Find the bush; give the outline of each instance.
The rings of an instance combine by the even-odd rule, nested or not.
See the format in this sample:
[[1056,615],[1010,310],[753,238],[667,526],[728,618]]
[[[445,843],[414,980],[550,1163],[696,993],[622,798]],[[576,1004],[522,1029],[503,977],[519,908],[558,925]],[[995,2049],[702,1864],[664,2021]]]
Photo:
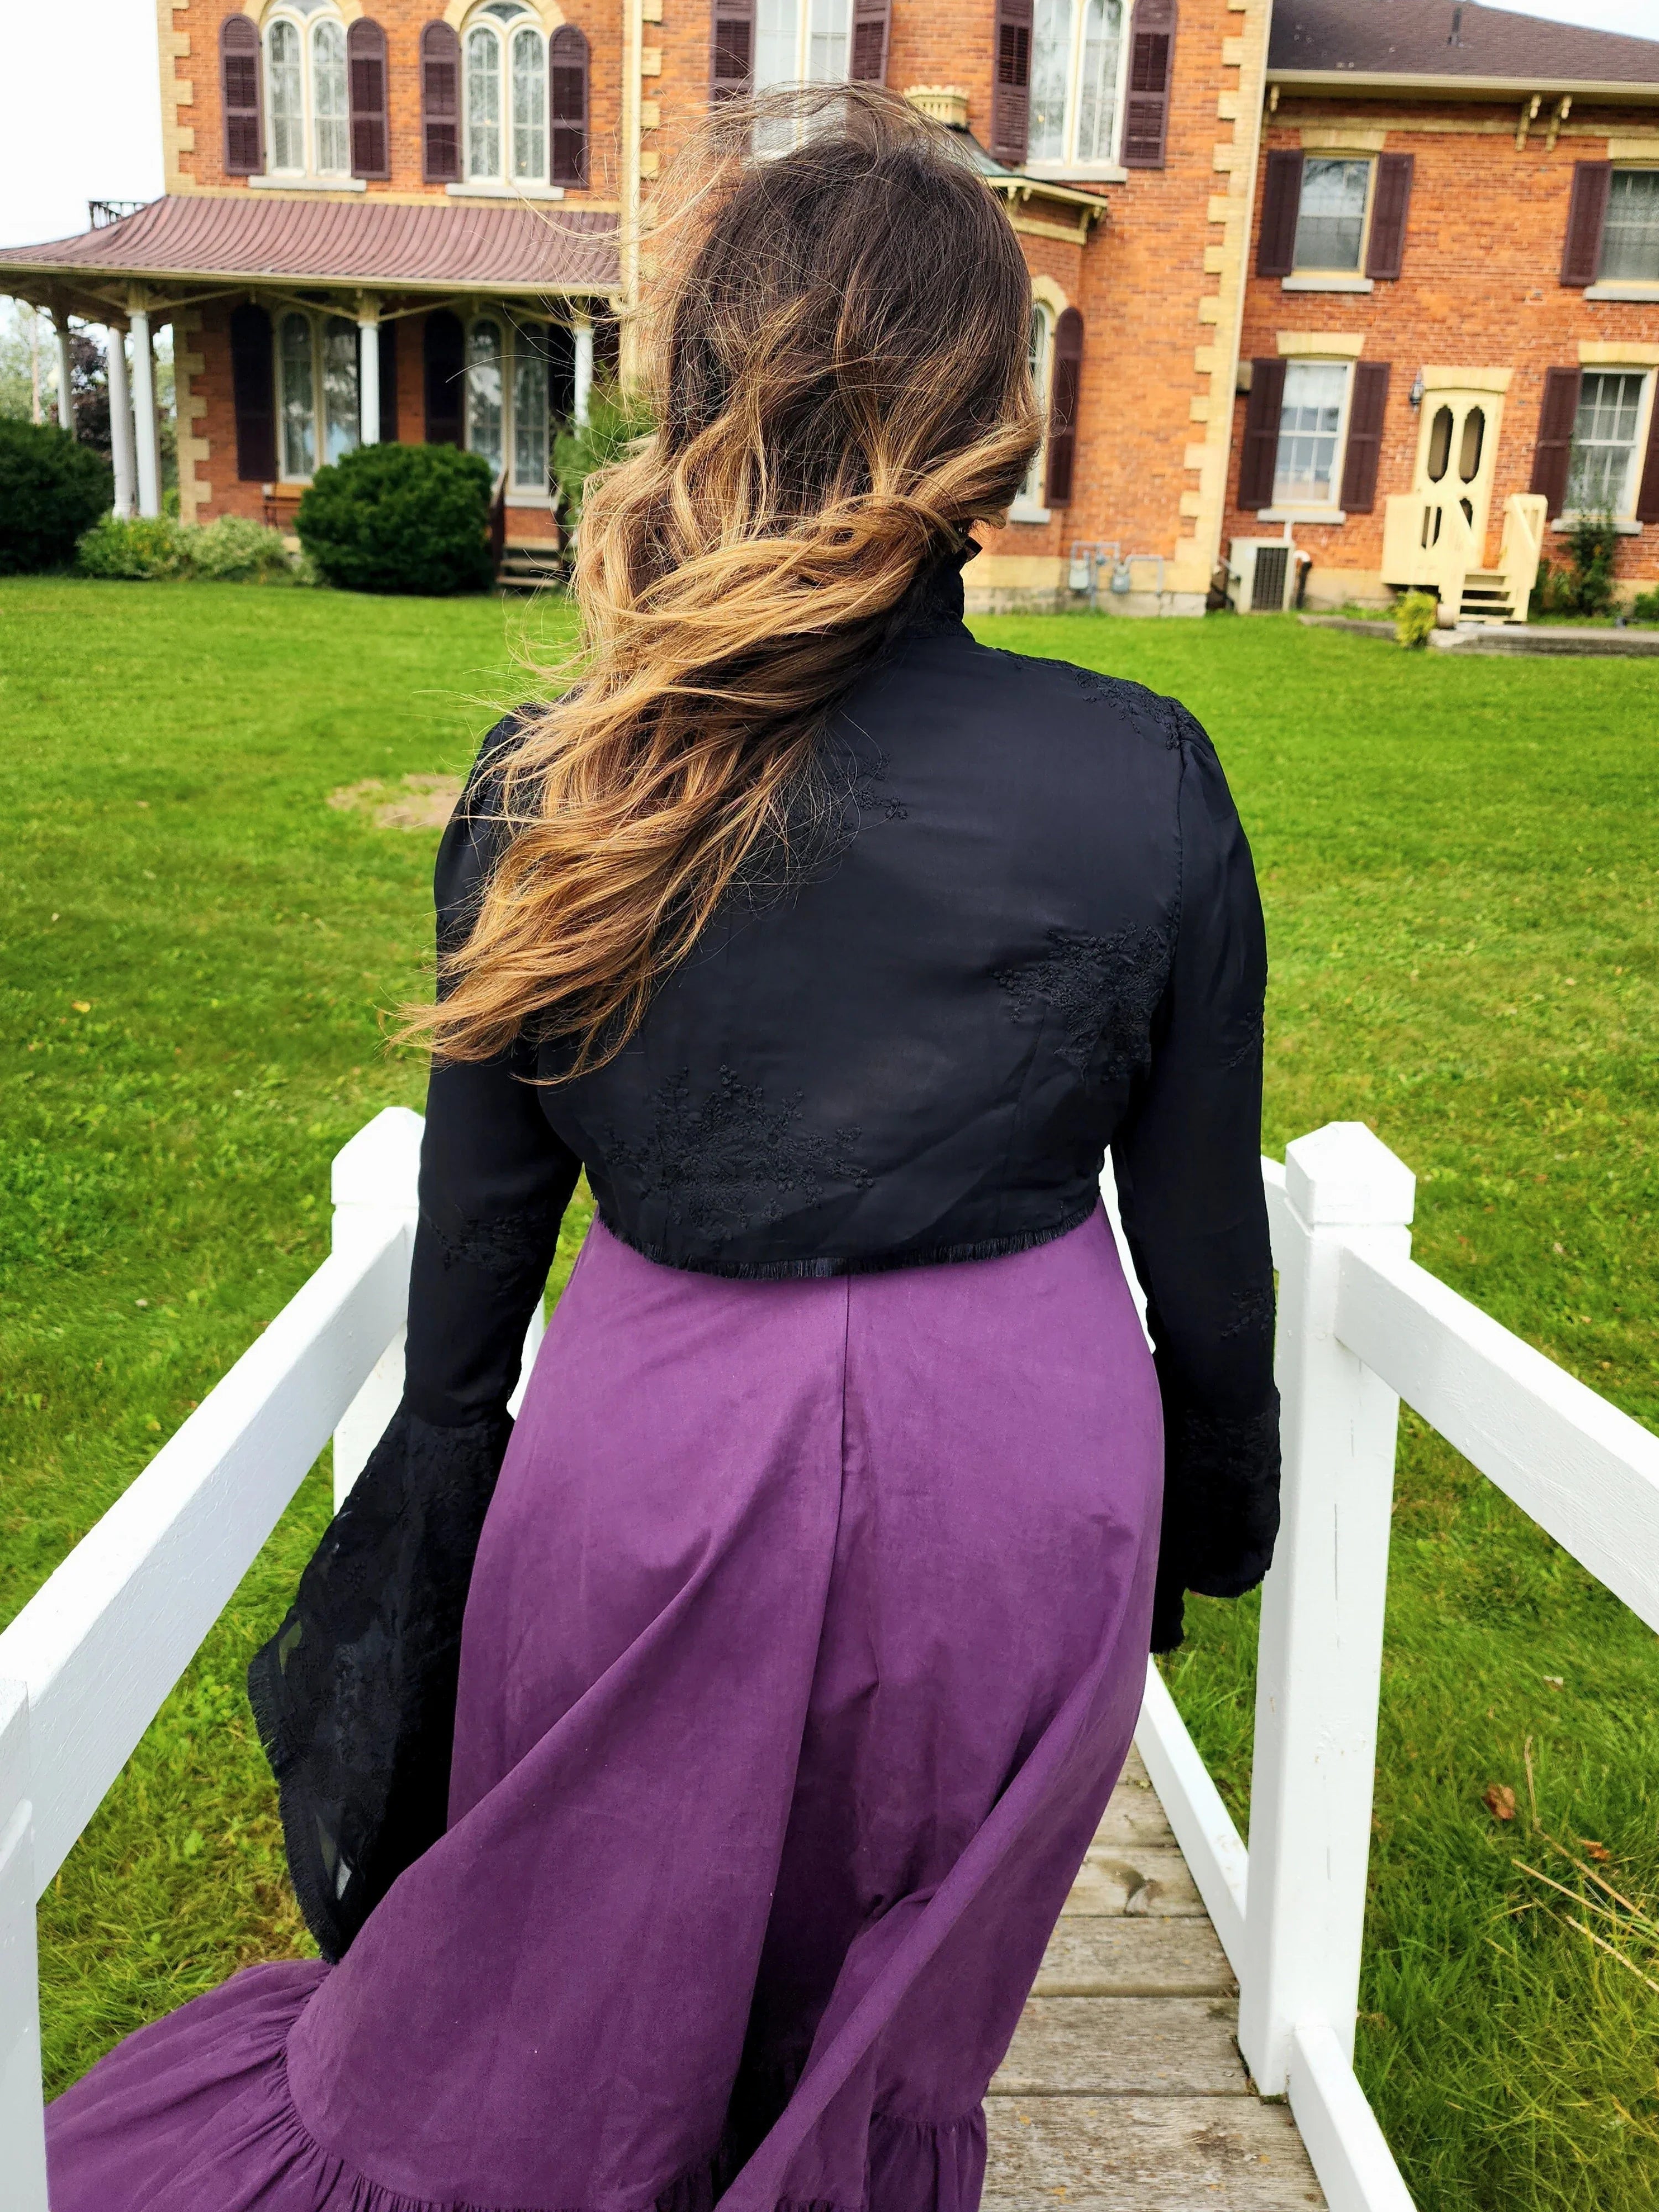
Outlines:
[[494,477],[483,457],[443,446],[378,444],[360,448],[320,471],[301,499],[295,524],[305,550],[325,582],[347,589],[387,593],[443,596],[488,588],[493,579],[487,532]]
[[1606,514],[1576,517],[1567,533],[1569,560],[1558,567],[1541,561],[1530,605],[1530,612],[1594,617],[1609,613],[1613,601],[1613,562],[1618,538],[1612,518]]
[[586,477],[624,457],[629,444],[650,433],[654,424],[643,398],[623,392],[618,385],[609,380],[594,385],[590,397],[588,422],[559,434],[555,442],[554,473],[561,495],[561,514],[572,526],[578,520]]
[[1646,592],[1638,594],[1633,599],[1628,611],[1630,618],[1634,622],[1659,623],[1659,587]]
[[247,517],[227,514],[201,529],[185,532],[185,556],[190,572],[198,577],[228,581],[263,581],[272,576],[291,574],[294,565],[278,532]]
[[81,574],[104,579],[150,580],[175,577],[184,573],[186,563],[181,526],[167,517],[133,518],[106,514],[82,538],[76,551],[76,565]]
[[1397,605],[1395,615],[1395,640],[1401,647],[1410,649],[1424,649],[1438,623],[1438,602],[1431,592],[1413,590],[1406,593]]
[[112,500],[112,477],[108,461],[57,427],[0,417],[0,574],[27,574],[67,566],[74,555],[76,541]]

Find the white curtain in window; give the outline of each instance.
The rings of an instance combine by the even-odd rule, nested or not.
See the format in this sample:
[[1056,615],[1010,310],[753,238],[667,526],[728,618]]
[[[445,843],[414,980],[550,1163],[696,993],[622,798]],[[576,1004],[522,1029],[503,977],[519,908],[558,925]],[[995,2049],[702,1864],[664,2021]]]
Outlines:
[[279,342],[279,382],[282,437],[282,473],[285,479],[308,479],[315,474],[316,459],[314,373],[312,325],[308,316],[292,313],[282,321]]
[[1599,274],[1602,280],[1659,283],[1659,169],[1615,171],[1611,179]]
[[1339,271],[1358,270],[1371,168],[1370,161],[1308,157],[1304,162],[1293,260],[1298,269]]
[[1274,505],[1330,506],[1334,504],[1334,478],[1349,370],[1346,362],[1291,362],[1286,367],[1273,492]]
[[501,325],[487,318],[474,324],[469,335],[466,389],[466,444],[469,450],[484,455],[495,472],[501,469],[503,455],[503,337]]
[[1084,162],[1106,162],[1113,157],[1115,138],[1115,106],[1121,30],[1121,0],[1085,0],[1081,67],[1078,94],[1075,159]]
[[303,84],[301,33],[294,23],[280,19],[270,26],[267,43],[267,70],[269,84],[270,157],[273,171],[302,173],[305,167]]
[[1565,504],[1570,512],[1627,516],[1633,501],[1633,468],[1644,377],[1640,372],[1585,372],[1574,430]]
[[797,82],[800,75],[799,48],[800,0],[757,0],[755,23],[754,87],[757,93],[775,86]]
[[514,33],[511,48],[511,81],[513,122],[513,178],[521,181],[544,181],[547,174],[547,134],[549,116],[546,43],[538,30],[526,27]]
[[479,25],[468,33],[465,52],[467,173],[470,179],[493,179],[502,175],[501,71],[499,43],[493,31]]
[[337,316],[326,319],[322,331],[323,449],[325,459],[331,464],[356,448],[360,441],[358,331],[356,323]]
[[807,76],[811,82],[842,82],[848,79],[850,0],[811,0]]
[[[1046,416],[1049,394],[1049,359],[1051,336],[1049,313],[1046,307],[1039,304],[1033,307],[1030,334],[1028,358],[1032,383],[1038,406]],[[1021,504],[1039,507],[1042,504],[1044,446],[1041,445],[1034,455],[1019,495]]]
[[315,26],[312,36],[313,94],[316,173],[319,174],[347,174],[350,169],[345,32],[339,22],[327,19]]
[[1073,27],[1072,0],[1036,0],[1030,53],[1028,159],[1058,161],[1066,158],[1066,110]]
[[549,389],[548,364],[540,332],[514,331],[513,419],[514,474],[514,487],[544,497],[548,488],[548,444]]

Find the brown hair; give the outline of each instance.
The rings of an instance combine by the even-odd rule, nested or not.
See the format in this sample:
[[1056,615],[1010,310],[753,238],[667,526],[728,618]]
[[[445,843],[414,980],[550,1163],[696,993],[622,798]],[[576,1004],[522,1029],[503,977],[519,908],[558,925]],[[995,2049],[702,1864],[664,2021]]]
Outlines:
[[[412,1013],[407,1030],[449,1060],[491,1057],[526,1025],[574,1040],[577,1069],[609,1059],[633,1032],[658,981],[686,955],[738,873],[778,846],[784,866],[821,732],[836,706],[903,625],[922,568],[965,548],[971,522],[1003,514],[1041,438],[1028,369],[1030,280],[1008,221],[951,135],[889,94],[849,85],[718,108],[681,161],[678,211],[653,233],[665,273],[646,329],[647,391],[658,428],[626,459],[588,481],[575,582],[583,635],[573,689],[525,718],[495,781],[508,837],[486,881],[467,942],[442,961],[439,1005]],[[756,140],[791,149],[757,157]]]

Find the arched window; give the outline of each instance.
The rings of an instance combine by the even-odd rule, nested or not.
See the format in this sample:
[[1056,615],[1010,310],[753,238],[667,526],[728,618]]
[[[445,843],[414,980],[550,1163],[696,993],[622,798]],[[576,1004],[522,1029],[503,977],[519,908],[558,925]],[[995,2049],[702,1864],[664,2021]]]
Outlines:
[[346,318],[291,312],[283,318],[276,338],[281,476],[289,481],[309,481],[320,463],[332,463],[360,443],[359,337],[356,324]]
[[467,177],[472,180],[494,180],[502,175],[501,56],[500,42],[492,27],[480,23],[468,33],[465,49]]
[[348,174],[349,171],[349,113],[347,78],[345,33],[339,21],[325,19],[315,25],[312,35],[312,79],[314,137],[314,168],[318,174]]
[[1115,155],[1121,70],[1125,57],[1122,0],[1036,0],[1030,46],[1028,157],[1032,161],[1084,167],[1112,163]]
[[279,385],[282,435],[282,475],[289,480],[307,480],[314,475],[316,465],[315,398],[313,328],[309,317],[296,312],[283,317],[279,338]]
[[503,336],[500,323],[483,317],[472,324],[468,340],[465,442],[469,450],[483,455],[495,472],[502,466],[504,424]]
[[549,363],[543,331],[519,325],[514,329],[513,419],[513,482],[514,489],[546,497],[548,485]]
[[549,119],[546,46],[538,29],[526,25],[514,33],[511,42],[511,82],[513,125],[512,175],[515,180],[541,181],[547,175],[547,131]]
[[274,171],[302,173],[306,167],[304,95],[301,32],[296,23],[280,17],[270,26],[267,40],[268,78],[270,115],[269,139]]
[[[1027,360],[1039,408],[1047,412],[1052,350],[1054,315],[1051,308],[1042,301],[1033,302]],[[1046,459],[1046,441],[1034,454],[1025,478],[1010,511],[1015,519],[1046,519],[1042,498]]]

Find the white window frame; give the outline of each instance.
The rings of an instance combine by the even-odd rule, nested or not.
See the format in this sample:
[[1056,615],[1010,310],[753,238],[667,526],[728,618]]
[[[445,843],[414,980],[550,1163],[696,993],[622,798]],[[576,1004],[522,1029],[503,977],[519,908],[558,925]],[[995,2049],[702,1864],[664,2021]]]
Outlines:
[[[1351,357],[1297,355],[1286,358],[1286,382],[1292,369],[1335,368],[1344,370],[1343,390],[1332,462],[1331,494],[1328,502],[1274,501],[1259,512],[1260,521],[1346,523],[1346,513],[1340,505],[1340,491],[1345,467],[1353,392],[1355,361]],[[1280,441],[1283,437],[1281,402]]]
[[[1048,460],[1047,411],[1053,370],[1054,331],[1059,315],[1048,301],[1035,297],[1032,303],[1032,342],[1030,349],[1037,404],[1044,416],[1044,433],[1024,480],[1009,508],[1009,521],[1042,526],[1052,520],[1051,511],[1044,502],[1045,476]],[[1036,338],[1039,328],[1042,333],[1040,343]]]
[[[1116,181],[1126,181],[1128,173],[1121,161],[1121,151],[1132,43],[1132,0],[1122,0],[1109,156],[1082,160],[1076,155],[1087,9],[1084,0],[1072,0],[1071,46],[1067,62],[1063,154],[1058,158],[1030,158],[1022,165],[1026,174],[1056,179],[1073,177]],[[1033,25],[1033,62],[1035,65],[1035,28]]]
[[[291,304],[282,307],[271,319],[278,448],[278,481],[287,484],[312,483],[318,468],[328,465],[331,458],[328,451],[328,413],[325,388],[326,325],[333,320],[350,327],[353,343],[353,372],[357,394],[357,424],[341,453],[355,450],[361,444],[362,355],[360,328],[353,318],[331,307],[304,307]],[[287,407],[284,384],[283,335],[289,320],[298,318],[307,324],[310,334],[311,393],[311,426],[314,466],[310,474],[290,472],[287,467]]]
[[[281,7],[270,13],[259,27],[264,125],[269,156],[265,171],[246,179],[252,189],[309,189],[343,191],[364,191],[365,181],[351,175],[349,55],[345,52],[344,167],[325,171],[317,165],[319,118],[315,80],[315,35],[325,24],[337,27],[344,52],[347,26],[334,6],[324,6],[303,14],[293,7]],[[298,42],[301,105],[299,125],[303,167],[284,168],[276,167],[276,74],[271,58],[272,36],[279,25],[290,29]]]
[[[1599,264],[1607,252],[1607,235],[1604,228],[1596,276],[1583,295],[1589,300],[1608,299],[1641,302],[1659,301],[1659,268],[1650,276],[1614,276],[1604,273]],[[1659,174],[1659,167],[1651,162],[1620,161],[1614,165],[1614,178],[1633,173]]]
[[[757,94],[787,85],[812,82],[847,82],[851,63],[854,26],[854,0],[775,0],[775,5],[794,7],[795,16],[793,73],[763,78],[760,72],[761,11],[769,0],[756,0],[753,89]],[[816,79],[811,76],[811,48],[815,33],[814,21],[838,3],[844,16],[842,65],[839,76]]]
[[[547,35],[538,14],[524,5],[510,18],[493,14],[489,0],[484,5],[471,13],[461,30],[460,100],[462,128],[462,179],[447,186],[450,196],[563,198],[564,187],[550,185],[548,180],[550,155],[550,118],[547,112],[549,57]],[[514,90],[513,52],[515,42],[524,30],[530,30],[539,42],[542,80],[541,167],[534,175],[514,174]],[[494,75],[497,100],[498,158],[493,167],[475,170],[471,101],[471,46],[476,33],[489,35],[495,49]]]
[[[1583,368],[1580,380],[1594,376],[1639,377],[1642,380],[1621,503],[1612,514],[1622,534],[1638,534],[1643,526],[1634,517],[1647,453],[1659,380],[1659,371],[1641,362],[1598,362]],[[1565,507],[1553,526],[1557,531],[1570,528],[1590,511]],[[1569,447],[1569,482],[1571,475],[1572,456],[1577,446],[1576,417],[1573,435]],[[1580,402],[1582,405],[1583,384],[1581,380]]]
[[[1323,161],[1364,166],[1367,171],[1364,203],[1356,260],[1352,269],[1296,259],[1293,240],[1291,272],[1280,281],[1282,290],[1372,291],[1375,282],[1365,274],[1376,200],[1379,163],[1375,155],[1328,148],[1315,148],[1304,153],[1304,177],[1308,161]],[[1301,225],[1301,208],[1298,203],[1297,234]]]
[[[543,472],[538,480],[528,481],[518,473],[519,382],[521,348],[527,351],[527,331],[509,306],[484,303],[464,319],[463,447],[467,451],[481,450],[472,443],[472,352],[474,334],[482,325],[492,325],[501,334],[500,366],[501,383],[501,453],[496,472],[506,469],[508,501],[519,497],[543,503],[552,496],[547,471],[550,465],[553,432],[550,411],[544,435]],[[543,386],[545,403],[550,380],[544,377]]]

